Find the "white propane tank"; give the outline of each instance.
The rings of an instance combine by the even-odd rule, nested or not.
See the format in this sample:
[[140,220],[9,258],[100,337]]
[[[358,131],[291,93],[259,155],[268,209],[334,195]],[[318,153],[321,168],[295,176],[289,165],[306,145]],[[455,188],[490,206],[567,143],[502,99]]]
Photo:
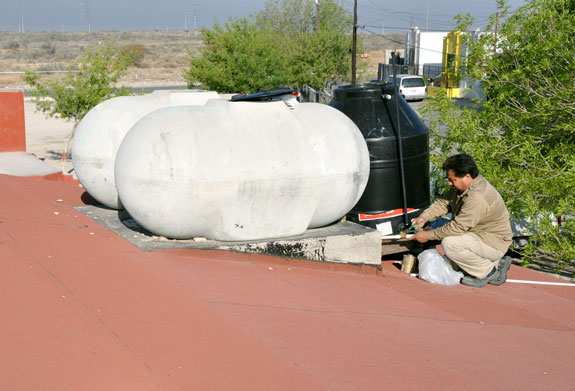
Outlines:
[[187,105],[202,105],[210,99],[215,99],[220,96],[215,92],[207,91],[177,90],[157,90],[150,94],[139,96],[125,96],[112,98],[101,103],[88,112],[78,126],[72,144],[72,161],[75,172],[80,182],[91,196],[101,203],[113,209],[122,209],[115,186],[114,173],[114,165],[116,154],[122,140],[131,127],[141,118],[151,112],[165,107]]
[[342,218],[355,204],[365,189],[369,174],[369,156],[365,140],[356,125],[344,114],[330,106],[313,103],[302,103],[291,109],[283,102],[232,102],[212,99],[205,106],[165,108],[149,114],[135,124],[123,140],[118,152],[115,165],[116,186],[121,200],[129,214],[145,228],[154,234],[176,239],[199,237],[225,241],[252,240],[300,235],[308,228],[323,226]]

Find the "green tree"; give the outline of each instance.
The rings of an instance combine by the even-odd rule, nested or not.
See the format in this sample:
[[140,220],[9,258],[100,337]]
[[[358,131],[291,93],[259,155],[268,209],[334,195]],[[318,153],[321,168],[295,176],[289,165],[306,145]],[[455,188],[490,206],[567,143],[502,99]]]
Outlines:
[[348,12],[334,0],[321,0],[321,27],[319,32],[315,32],[316,20],[316,9],[314,0],[268,0],[263,11],[250,18],[232,19],[223,27],[218,24],[211,30],[202,30],[205,47],[200,57],[191,57],[189,70],[184,75],[190,85],[199,82],[203,88],[215,90],[219,92],[250,92],[287,86],[297,87],[307,85],[317,89],[323,88],[327,82],[337,78],[345,78],[350,74],[351,20]]
[[296,48],[292,53],[286,72],[290,77],[290,85],[301,86],[306,85],[318,90],[324,89],[326,84],[335,80],[349,79],[351,72],[351,36],[336,32],[323,30],[318,33],[309,33],[300,35],[296,43]]
[[[486,99],[475,108],[461,109],[444,96],[431,100],[428,109],[439,112],[438,119],[432,123],[434,149],[440,152],[432,158],[437,167],[453,151],[472,153],[484,175],[500,190],[514,218],[528,223],[532,236],[524,251],[527,261],[539,250],[556,258],[559,270],[568,262],[575,262],[575,77],[575,0],[533,0],[528,4],[518,9],[498,26],[498,35],[486,34],[474,41],[468,39],[470,54],[465,60],[466,73],[471,79],[480,80]],[[507,17],[507,8],[504,1],[498,1],[502,18]],[[440,123],[447,127],[445,133],[439,134]],[[561,226],[557,224],[558,216],[562,218]]]
[[286,75],[282,74],[283,62],[287,60],[286,53],[282,47],[282,42],[276,39],[271,32],[259,30],[245,18],[229,21],[224,28],[216,23],[214,30],[202,30],[205,47],[202,57],[192,57],[186,77],[190,84],[196,81],[200,81],[204,88],[221,92],[249,92],[274,88],[287,83]]
[[23,76],[24,81],[32,87],[31,94],[38,110],[51,117],[57,117],[74,122],[73,129],[67,141],[63,156],[64,162],[70,141],[78,124],[88,111],[101,102],[112,97],[122,95],[129,95],[130,91],[126,88],[116,88],[115,85],[119,79],[125,72],[129,64],[129,58],[120,54],[109,41],[102,44],[96,44],[88,49],[86,53],[75,66],[76,70],[73,70],[60,79],[50,79],[42,80],[38,73],[28,72]]
[[[265,5],[264,9],[256,15],[256,23],[262,29],[269,29],[284,34],[295,34],[315,32],[317,24],[317,8],[314,0],[268,0]],[[333,0],[320,0],[320,31],[327,31],[343,33],[351,33],[353,19],[350,13],[346,10],[337,2]]]

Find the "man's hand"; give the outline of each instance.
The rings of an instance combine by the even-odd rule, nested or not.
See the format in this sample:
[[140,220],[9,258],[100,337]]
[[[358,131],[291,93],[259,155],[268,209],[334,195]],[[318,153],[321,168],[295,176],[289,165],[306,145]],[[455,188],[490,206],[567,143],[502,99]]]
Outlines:
[[423,227],[426,221],[423,217],[422,215],[419,216],[411,221],[415,230],[421,230]]
[[416,240],[421,243],[424,243],[428,241],[428,231],[426,230],[421,230],[417,232],[414,235],[409,238],[409,240]]

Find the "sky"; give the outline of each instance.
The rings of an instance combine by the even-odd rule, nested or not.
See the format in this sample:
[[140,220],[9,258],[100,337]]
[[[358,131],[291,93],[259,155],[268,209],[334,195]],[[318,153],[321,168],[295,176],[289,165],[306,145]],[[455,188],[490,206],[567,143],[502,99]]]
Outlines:
[[[139,30],[180,30],[206,27],[211,28],[215,20],[224,23],[231,17],[246,17],[262,10],[266,0],[0,0],[0,31],[91,31],[114,30],[122,31]],[[489,15],[496,13],[495,0],[358,0],[358,32],[379,34],[386,33],[405,33],[411,27],[417,26],[422,31],[449,31],[455,27],[454,15],[469,12],[478,21],[471,27],[483,29],[486,25]],[[527,0],[507,0],[513,10],[525,4]],[[353,11],[353,0],[341,0],[346,10]]]

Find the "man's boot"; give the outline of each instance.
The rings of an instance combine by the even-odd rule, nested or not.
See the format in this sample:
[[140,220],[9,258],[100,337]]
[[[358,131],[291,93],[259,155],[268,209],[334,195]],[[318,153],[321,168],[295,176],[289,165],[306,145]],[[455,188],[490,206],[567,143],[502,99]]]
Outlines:
[[498,277],[498,272],[497,268],[494,267],[491,271],[486,277],[482,279],[478,279],[474,277],[470,276],[465,276],[461,279],[461,283],[465,285],[473,287],[480,288],[484,286],[492,281],[496,278]]
[[504,257],[500,259],[499,264],[497,270],[497,277],[492,280],[491,280],[487,283],[498,286],[501,285],[506,282],[507,278],[507,272],[509,269],[512,262],[512,259],[508,256],[504,256]]

